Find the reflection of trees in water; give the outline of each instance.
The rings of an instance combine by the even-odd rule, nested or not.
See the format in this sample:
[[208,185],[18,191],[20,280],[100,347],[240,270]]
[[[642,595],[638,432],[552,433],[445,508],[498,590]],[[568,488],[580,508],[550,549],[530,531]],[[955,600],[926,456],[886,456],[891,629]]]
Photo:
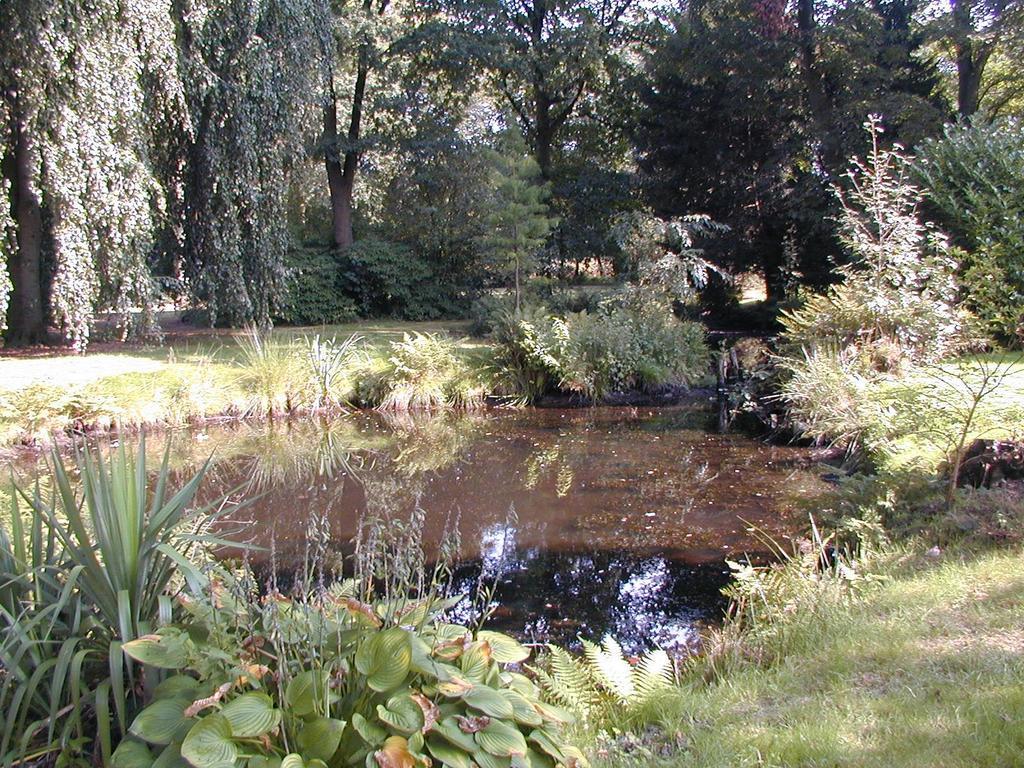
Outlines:
[[[633,653],[654,644],[672,652],[690,651],[697,645],[701,619],[716,620],[726,604],[720,592],[729,575],[720,565],[687,566],[659,555],[644,555],[613,551],[578,553],[531,549],[507,552],[494,596],[497,607],[490,621],[494,626],[537,641],[574,645],[579,637],[599,639],[610,633]],[[464,565],[457,573],[456,590],[469,592],[488,568],[485,560]],[[463,603],[457,620],[473,621],[475,607]]]

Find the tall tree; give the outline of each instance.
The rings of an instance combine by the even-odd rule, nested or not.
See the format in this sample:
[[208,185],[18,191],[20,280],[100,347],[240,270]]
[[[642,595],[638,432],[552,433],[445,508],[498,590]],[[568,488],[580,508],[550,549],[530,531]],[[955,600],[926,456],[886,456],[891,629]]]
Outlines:
[[981,104],[983,80],[988,63],[1001,45],[1024,35],[1024,4],[1018,0],[950,0],[951,12],[941,25],[944,35],[951,44],[957,73],[957,113],[962,118],[969,118],[978,112]]
[[547,202],[550,192],[549,185],[542,180],[538,164],[531,156],[517,151],[514,145],[504,152],[493,154],[492,193],[489,212],[486,218],[486,232],[481,243],[500,271],[511,276],[516,311],[520,312],[523,279],[529,272],[555,221],[551,216]]
[[152,127],[181,109],[181,92],[175,69],[174,34],[167,0],[144,0],[128,4],[113,0],[102,0],[89,4],[27,0],[0,4],[0,23],[5,31],[0,41],[0,93],[3,101],[2,164],[10,206],[10,234],[5,251],[11,286],[5,343],[13,345],[43,341],[51,318],[78,349],[87,345],[93,315],[99,309],[119,314],[124,332],[130,330],[135,307],[149,308],[152,288],[146,261],[159,215],[161,191],[149,165]]
[[544,177],[550,179],[561,132],[589,95],[602,84],[602,75],[610,65],[618,46],[631,30],[631,11],[641,3],[635,0],[454,0],[447,5],[459,25],[472,36],[477,60],[492,73],[497,91],[518,122]]
[[315,123],[321,77],[322,31],[328,28],[327,8],[320,0],[209,0],[183,0],[177,9],[191,123],[191,141],[187,144],[184,166],[184,271],[193,299],[207,309],[211,323],[266,323],[285,288],[284,258],[288,243],[286,204],[288,170],[304,150],[304,142]]

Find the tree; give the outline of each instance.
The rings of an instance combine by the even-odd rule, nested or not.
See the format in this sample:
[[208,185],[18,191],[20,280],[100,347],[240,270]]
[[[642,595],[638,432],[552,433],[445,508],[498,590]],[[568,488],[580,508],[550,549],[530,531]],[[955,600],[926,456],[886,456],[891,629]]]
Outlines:
[[284,259],[289,240],[286,210],[289,168],[301,155],[314,118],[321,74],[322,31],[327,28],[326,7],[318,0],[229,0],[221,2],[198,0],[188,8],[181,4],[178,19],[191,125],[183,163],[184,211],[183,233],[184,271],[192,299],[208,310],[210,323],[268,323],[274,306],[286,291]]
[[496,92],[511,112],[528,142],[543,177],[550,180],[561,132],[588,97],[602,89],[604,77],[613,63],[617,48],[629,34],[630,13],[639,3],[634,0],[576,0],[572,2],[551,2],[547,0],[454,0],[446,4],[457,24],[470,35],[475,58],[491,72]]
[[182,100],[175,69],[174,32],[167,0],[142,0],[132,4],[103,0],[87,5],[28,0],[0,5],[0,23],[5,31],[0,43],[3,132],[0,151],[10,210],[4,254],[10,282],[5,344],[14,345],[44,342],[51,317],[77,349],[86,346],[94,313],[100,309],[116,312],[125,335],[132,329],[137,307],[146,325],[153,288],[146,261],[160,214],[161,188],[151,171],[149,157],[153,128],[180,115]]
[[943,137],[925,142],[918,154],[916,170],[939,221],[954,238],[954,243],[965,251],[963,279],[967,303],[979,316],[993,335],[1002,341],[1019,343],[1024,333],[1024,221],[1021,216],[1024,205],[1024,124],[1018,119],[1008,118],[989,124],[977,118],[972,124],[947,125]]
[[481,240],[482,246],[503,273],[512,274],[516,312],[521,311],[521,291],[523,275],[531,269],[535,257],[556,222],[550,215],[547,202],[550,192],[548,185],[542,180],[539,166],[533,158],[514,150],[503,153],[493,153],[492,193],[490,203],[491,209],[486,217],[487,233]]
[[977,113],[980,107],[983,94],[982,86],[987,65],[1001,45],[1019,41],[1024,32],[1024,4],[1018,0],[950,0],[951,13],[938,24],[939,32],[951,46],[957,74],[957,113],[962,118],[968,118]]

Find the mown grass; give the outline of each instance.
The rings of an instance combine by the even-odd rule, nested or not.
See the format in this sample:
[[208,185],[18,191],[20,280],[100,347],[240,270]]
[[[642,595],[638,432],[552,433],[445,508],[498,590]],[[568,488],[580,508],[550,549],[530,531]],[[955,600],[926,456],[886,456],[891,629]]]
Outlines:
[[310,339],[318,333],[322,339],[358,337],[360,349],[367,357],[385,359],[406,334],[451,333],[457,354],[472,368],[484,368],[487,346],[455,334],[465,330],[465,323],[403,323],[385,322],[306,328],[288,328],[271,331],[267,344],[271,353],[256,366],[244,331],[220,331],[170,338],[165,346],[130,348],[80,356],[62,354],[44,357],[0,358],[0,445],[45,441],[51,434],[74,430],[119,427],[132,428],[149,425],[174,426],[214,417],[260,416],[278,412],[314,392],[305,373],[299,371]]
[[697,662],[685,685],[658,701],[650,710],[655,727],[640,737],[624,737],[596,746],[600,766],[651,764],[677,767],[800,766],[900,767],[1024,766],[1024,560],[1020,549],[979,554],[896,557],[874,569],[874,580],[848,598],[800,608],[811,620],[793,622],[786,632],[761,642],[784,645],[780,660],[765,665],[757,660],[779,648],[748,646],[747,659],[710,683],[704,682],[708,662]]

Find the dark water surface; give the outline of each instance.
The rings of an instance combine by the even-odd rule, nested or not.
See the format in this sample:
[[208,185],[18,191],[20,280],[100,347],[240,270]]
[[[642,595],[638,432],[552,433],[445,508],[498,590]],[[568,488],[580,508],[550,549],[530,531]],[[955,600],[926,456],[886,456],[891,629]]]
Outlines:
[[[751,525],[780,540],[800,526],[793,501],[820,488],[803,449],[765,445],[745,437],[705,432],[707,414],[682,408],[602,408],[590,410],[493,410],[482,414],[397,417],[361,413],[332,420],[307,420],[201,428],[174,434],[174,464],[184,473],[215,455],[205,492],[212,498],[250,480],[260,497],[233,518],[242,536],[272,551],[278,569],[285,572],[303,559],[312,521],[333,557],[350,554],[362,520],[384,520],[386,526],[415,528],[427,560],[434,558],[456,521],[461,541],[456,580],[468,588],[482,576],[497,583],[493,623],[526,639],[571,644],[578,635],[598,639],[609,632],[633,650],[651,642],[677,650],[692,646],[703,623],[717,620],[724,606],[720,591],[729,578],[725,560],[764,550],[750,530]],[[267,566],[265,553],[253,556],[257,566]],[[150,438],[151,452],[162,441]]]

